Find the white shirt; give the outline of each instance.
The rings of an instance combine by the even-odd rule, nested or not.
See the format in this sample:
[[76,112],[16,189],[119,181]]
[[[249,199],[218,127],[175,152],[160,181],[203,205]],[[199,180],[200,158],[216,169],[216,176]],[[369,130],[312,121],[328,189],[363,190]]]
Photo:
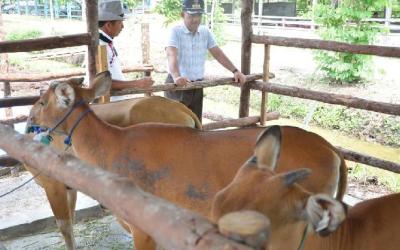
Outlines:
[[[115,49],[112,43],[112,42],[109,44],[101,40],[99,40],[99,45],[105,45],[107,49],[107,53],[108,69],[109,70],[111,74],[111,78],[114,80],[119,80],[124,81],[125,79],[124,74],[123,76],[122,70],[121,63],[116,53],[115,54]],[[100,29],[99,32],[112,41],[113,39]]]

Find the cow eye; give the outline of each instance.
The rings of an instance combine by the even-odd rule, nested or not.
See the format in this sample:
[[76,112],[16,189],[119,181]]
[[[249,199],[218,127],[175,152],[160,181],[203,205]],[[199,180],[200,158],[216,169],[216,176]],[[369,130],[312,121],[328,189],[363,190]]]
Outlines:
[[45,102],[44,101],[40,101],[39,103],[41,106],[45,106]]

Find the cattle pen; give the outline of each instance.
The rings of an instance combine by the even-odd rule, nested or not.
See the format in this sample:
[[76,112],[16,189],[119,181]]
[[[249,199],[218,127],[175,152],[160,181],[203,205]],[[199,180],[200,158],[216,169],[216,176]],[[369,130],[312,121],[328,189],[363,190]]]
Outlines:
[[[4,161],[9,161],[13,158],[30,164],[57,179],[94,197],[109,208],[115,213],[133,224],[138,224],[155,239],[162,246],[167,249],[221,249],[227,244],[240,249],[249,249],[230,241],[221,236],[210,222],[186,210],[177,207],[142,191],[122,178],[96,168],[90,167],[74,158],[56,153],[50,149],[32,142],[0,124],[0,148],[4,149],[12,158],[4,156]],[[322,92],[271,83],[269,70],[270,62],[269,55],[272,46],[282,46],[364,54],[400,58],[400,48],[365,45],[355,45],[332,41],[326,41],[311,39],[288,38],[256,35],[252,33],[251,17],[253,0],[242,0],[241,20],[242,26],[242,57],[241,70],[247,77],[248,83],[241,90],[239,113],[239,119],[215,122],[204,127],[208,129],[212,129],[236,126],[246,126],[257,123],[264,125],[269,115],[266,111],[268,92],[283,95],[306,99],[399,116],[400,112],[400,105],[371,101],[356,97]],[[98,36],[97,31],[97,1],[86,0],[87,33],[60,37],[54,37],[14,42],[0,42],[0,53],[22,52],[46,49],[84,45],[88,45],[88,66],[91,78],[96,74],[96,60]],[[345,159],[373,166],[400,174],[400,164],[384,160],[339,148]],[[152,87],[151,92],[171,90],[179,90],[210,87],[229,84],[234,86],[238,86],[230,77],[216,80],[199,82],[182,88],[168,85],[159,85]],[[63,74],[49,74],[36,77],[28,76],[0,76],[0,81],[7,83],[22,81],[42,81],[83,75],[84,71],[76,71]],[[265,44],[264,65],[264,74],[252,74],[250,65],[251,57],[251,47],[252,43]],[[30,105],[37,101],[40,96],[10,97],[0,99],[0,107],[8,107]],[[249,117],[249,106],[250,90],[261,91],[262,99],[259,116]],[[149,89],[134,89],[110,92],[112,96],[142,93],[148,93]],[[1,121],[1,123],[12,124],[26,120],[26,116]],[[151,72],[153,67],[139,67],[129,68],[127,71]],[[140,214],[139,210],[145,211],[149,207],[158,209],[152,214]],[[121,195],[115,195],[115,191],[111,192],[106,190],[119,190]],[[155,220],[159,226],[152,226]],[[124,204],[118,207],[114,204]],[[127,209],[133,207],[142,209]],[[276,117],[272,114],[270,118]],[[165,232],[169,233],[167,238]],[[103,181],[99,181],[100,176]]]

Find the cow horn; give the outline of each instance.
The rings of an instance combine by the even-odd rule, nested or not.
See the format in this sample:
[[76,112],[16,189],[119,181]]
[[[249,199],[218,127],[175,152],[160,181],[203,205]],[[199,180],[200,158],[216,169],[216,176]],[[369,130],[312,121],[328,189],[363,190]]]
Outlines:
[[306,168],[301,168],[303,169],[299,169],[286,173],[284,176],[284,182],[287,187],[289,187],[296,183],[301,181],[308,177],[308,176],[311,172],[311,170]]

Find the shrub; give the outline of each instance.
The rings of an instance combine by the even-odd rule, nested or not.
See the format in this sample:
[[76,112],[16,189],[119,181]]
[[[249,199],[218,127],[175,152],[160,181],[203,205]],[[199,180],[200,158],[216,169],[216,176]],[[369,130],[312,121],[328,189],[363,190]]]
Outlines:
[[37,30],[26,30],[24,31],[14,31],[7,34],[5,39],[11,41],[19,40],[32,39],[40,37],[42,34],[42,32]]
[[[373,15],[369,8],[376,7],[377,3],[382,3],[385,1],[378,1],[372,2],[368,0],[352,1],[348,0],[344,0],[338,8],[333,8],[329,5],[317,5],[315,12],[315,20],[320,26],[318,33],[322,39],[327,40],[339,41],[354,44],[371,44],[375,39],[377,34],[382,30],[373,23],[363,21]],[[315,59],[319,65],[319,69],[325,72],[330,79],[338,83],[352,83],[360,81],[364,77],[372,73],[371,68],[371,56],[346,53],[342,53],[323,51],[319,51],[315,53]]]

